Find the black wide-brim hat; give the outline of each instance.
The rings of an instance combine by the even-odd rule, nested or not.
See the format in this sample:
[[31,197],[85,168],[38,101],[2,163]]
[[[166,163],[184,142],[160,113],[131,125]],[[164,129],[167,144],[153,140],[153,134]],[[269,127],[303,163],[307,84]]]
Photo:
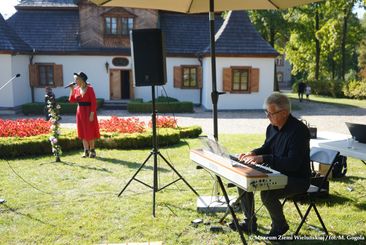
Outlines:
[[88,77],[84,72],[78,72],[80,73],[75,73],[73,74],[80,78],[85,82],[87,81]]

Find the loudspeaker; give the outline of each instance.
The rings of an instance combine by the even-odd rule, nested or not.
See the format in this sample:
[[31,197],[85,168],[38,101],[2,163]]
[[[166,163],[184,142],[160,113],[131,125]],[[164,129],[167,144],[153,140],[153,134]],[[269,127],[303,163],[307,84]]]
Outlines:
[[134,67],[134,71],[135,83],[136,86],[145,86],[164,85],[166,82],[166,70],[165,55],[163,41],[163,37],[161,29],[137,29],[131,31],[131,39],[132,55]]

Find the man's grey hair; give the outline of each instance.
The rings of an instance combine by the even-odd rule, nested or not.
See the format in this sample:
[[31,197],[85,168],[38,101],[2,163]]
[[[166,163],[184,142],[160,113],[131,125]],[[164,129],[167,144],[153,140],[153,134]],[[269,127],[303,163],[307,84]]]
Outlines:
[[287,96],[283,94],[277,92],[272,94],[268,97],[267,97],[264,103],[264,109],[266,109],[270,104],[274,104],[278,110],[286,110],[289,112],[291,112],[291,105],[289,100]]

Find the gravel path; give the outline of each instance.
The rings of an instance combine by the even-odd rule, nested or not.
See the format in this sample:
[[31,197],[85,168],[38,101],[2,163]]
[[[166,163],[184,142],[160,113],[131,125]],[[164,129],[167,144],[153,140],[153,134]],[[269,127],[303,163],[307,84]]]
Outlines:
[[[328,131],[349,134],[345,122],[352,122],[366,124],[366,109],[361,108],[337,106],[306,101],[300,102],[296,100],[292,100],[293,108],[300,108],[291,112],[295,117],[304,119],[309,123],[317,127],[319,131]],[[219,133],[233,134],[264,133],[269,122],[262,110],[244,110],[240,111],[218,111],[218,129]],[[203,110],[200,108],[196,108],[195,113],[179,114],[175,115],[179,126],[183,126],[198,125],[202,127],[204,134],[213,134],[213,127],[212,112]],[[100,110],[98,113],[98,119],[108,119],[112,115],[123,117],[137,117],[141,120],[147,123],[151,119],[151,114],[135,114],[129,113],[125,110]],[[62,116],[61,123],[63,127],[75,128],[75,115]],[[24,118],[25,116],[21,114],[7,116],[0,116],[2,118]],[[171,114],[163,114],[166,116],[174,116]],[[26,116],[28,117],[35,117],[37,116]]]

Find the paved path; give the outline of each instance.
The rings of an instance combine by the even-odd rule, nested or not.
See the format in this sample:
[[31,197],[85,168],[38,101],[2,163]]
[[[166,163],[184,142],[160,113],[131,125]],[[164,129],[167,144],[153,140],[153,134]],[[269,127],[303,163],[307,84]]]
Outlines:
[[[294,107],[299,109],[292,112],[295,117],[304,119],[309,123],[317,127],[319,131],[329,131],[348,134],[348,130],[344,122],[352,122],[366,124],[366,109],[351,107],[345,107],[304,101],[300,103],[296,100],[291,100]],[[235,133],[244,134],[252,133],[257,134],[263,134],[269,122],[262,110],[244,110],[240,111],[218,111],[218,133],[237,134]],[[204,134],[213,134],[213,127],[212,112],[196,108],[195,113],[179,114],[175,114],[179,126],[183,126],[198,125],[202,127]],[[106,119],[113,115],[121,117],[137,117],[141,120],[147,123],[151,118],[150,114],[131,114],[124,110],[100,110],[98,113],[98,119]],[[75,128],[75,115],[63,116],[61,122],[63,127]],[[19,118],[24,116],[19,114],[10,116],[1,116],[1,118]],[[165,114],[165,116],[174,116],[171,114]]]

